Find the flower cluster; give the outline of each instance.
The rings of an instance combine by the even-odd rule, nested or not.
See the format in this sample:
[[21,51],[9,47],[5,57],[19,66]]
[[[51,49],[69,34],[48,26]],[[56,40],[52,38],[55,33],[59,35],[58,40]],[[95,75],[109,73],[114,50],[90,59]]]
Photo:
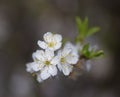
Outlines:
[[57,75],[58,74],[58,70],[64,74],[65,76],[69,76],[71,78],[76,79],[80,73],[80,72],[85,70],[89,71],[91,67],[91,60],[95,58],[99,57],[103,55],[103,50],[96,50],[95,47],[90,45],[90,44],[85,42],[85,40],[87,37],[92,35],[99,31],[99,27],[88,27],[88,18],[86,18],[83,20],[82,20],[78,17],[76,17],[76,22],[78,30],[78,34],[75,38],[75,45],[70,42],[64,42],[66,43],[62,44],[62,36],[59,34],[55,34],[51,32],[49,32],[45,33],[43,37],[43,41],[39,40],[37,44],[38,44],[41,49],[38,50],[32,54],[33,62],[26,64],[26,70],[32,74],[36,75],[38,82],[41,82],[49,78],[49,77],[53,77]]
[[74,65],[78,62],[79,58],[78,50],[76,46],[69,42],[66,42],[64,46],[62,46],[62,36],[59,34],[54,34],[50,32],[46,32],[48,33],[45,33],[43,37],[44,41],[39,40],[37,44],[38,44],[41,49],[42,50],[38,50],[32,54],[33,62],[26,64],[27,69],[26,67],[27,72],[34,73],[36,75],[38,82],[42,82],[42,81],[47,79],[52,76],[56,76],[58,72],[58,70],[62,72],[63,72],[64,75],[67,76],[72,72]]

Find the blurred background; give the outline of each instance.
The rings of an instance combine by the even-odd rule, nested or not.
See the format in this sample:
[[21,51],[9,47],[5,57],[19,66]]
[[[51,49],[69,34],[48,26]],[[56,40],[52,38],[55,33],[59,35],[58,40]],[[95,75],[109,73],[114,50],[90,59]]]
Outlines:
[[[0,97],[120,97],[120,58],[120,37],[119,39],[120,33],[120,0],[0,0]],[[26,68],[25,64],[28,62],[32,62],[31,54],[38,48],[37,44],[37,40],[42,39],[43,34],[48,31],[59,33],[64,37],[69,38],[67,39],[73,40],[77,34],[77,29],[75,23],[75,16],[79,16],[83,19],[86,15],[89,19],[89,26],[100,26],[101,30],[93,36],[88,39],[92,44],[98,44],[100,49],[103,49],[105,52],[105,56],[95,61],[90,71],[85,73],[80,76],[75,80],[70,79],[61,75],[56,77],[53,79],[49,79],[41,84],[36,83],[36,82],[30,74],[26,72]]]

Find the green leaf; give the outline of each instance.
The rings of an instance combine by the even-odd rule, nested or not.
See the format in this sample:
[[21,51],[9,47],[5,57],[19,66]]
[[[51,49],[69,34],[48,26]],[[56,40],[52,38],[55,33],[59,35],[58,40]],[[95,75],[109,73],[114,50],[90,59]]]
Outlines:
[[76,23],[78,30],[79,34],[78,32],[78,35],[75,40],[77,42],[83,42],[84,39],[89,36],[92,35],[100,30],[100,28],[99,27],[95,27],[89,28],[88,25],[88,19],[86,16],[85,19],[82,21],[77,15],[76,19]]
[[82,21],[77,15],[76,18],[76,22],[79,34],[81,31],[81,27],[80,29],[82,22]]
[[84,45],[84,46],[81,52],[83,56],[86,56],[84,57],[89,58],[90,54],[89,49],[89,44],[88,44]]
[[87,36],[90,36],[94,34],[100,30],[100,28],[98,27],[92,27],[94,28],[90,28],[87,33]]
[[80,28],[81,32],[80,33],[82,41],[85,37],[86,37],[88,28],[88,18],[86,17],[82,23]]
[[86,16],[82,24],[82,28],[84,36],[86,36],[88,28],[88,18]]
[[[86,36],[88,28],[88,18],[86,17],[83,21],[78,17],[76,17],[76,22],[79,34],[78,33],[79,39],[79,41],[82,41]],[[78,39],[77,38],[77,40],[78,40]]]
[[85,44],[83,47],[82,52],[85,52],[89,50],[89,44]]
[[97,51],[93,48],[94,49],[90,50],[90,45],[89,44],[85,44],[83,47],[82,51],[81,52],[82,55],[88,59],[90,59],[102,56],[103,54],[104,56],[104,52],[101,50]]
[[91,58],[103,56],[104,54],[103,50],[98,50],[100,51],[97,51],[91,54]]

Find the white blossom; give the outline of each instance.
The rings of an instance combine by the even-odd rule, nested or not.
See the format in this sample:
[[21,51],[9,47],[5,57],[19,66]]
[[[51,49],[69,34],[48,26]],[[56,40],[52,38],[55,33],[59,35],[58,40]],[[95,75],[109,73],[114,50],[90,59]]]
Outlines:
[[62,38],[63,37],[59,34],[54,34],[50,32],[46,32],[48,33],[45,33],[43,37],[44,39],[44,41],[40,41],[39,39],[38,44],[42,49],[49,49],[54,51],[59,49],[60,48],[62,43],[61,44]]
[[66,43],[63,49],[58,51],[58,56],[60,60],[59,64],[58,62],[58,67],[60,71],[62,71],[64,75],[69,75],[73,68],[73,64],[76,64],[78,62],[79,58],[78,52],[76,47],[70,43]]
[[56,65],[58,64],[59,60],[57,59],[60,59],[56,56],[54,56],[54,52],[50,50],[46,49],[45,51],[41,50],[37,50],[37,51],[33,53],[32,57],[33,57],[34,62],[30,63],[27,64],[26,67],[27,65],[27,70],[28,72],[37,74],[37,80],[40,82],[47,79],[51,76],[55,76],[57,74],[57,70]]
[[39,66],[40,65],[35,62],[30,62],[32,63],[27,63],[26,66],[27,67],[26,70],[27,72],[34,73],[36,71],[38,71],[39,67],[38,69]]

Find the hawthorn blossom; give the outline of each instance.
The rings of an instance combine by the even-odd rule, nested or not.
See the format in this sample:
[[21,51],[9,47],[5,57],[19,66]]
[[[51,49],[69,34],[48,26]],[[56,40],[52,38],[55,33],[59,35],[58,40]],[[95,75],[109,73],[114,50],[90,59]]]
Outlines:
[[60,60],[60,61],[57,66],[58,66],[58,69],[63,72],[64,75],[69,75],[70,73],[71,71],[72,73],[73,65],[74,64],[76,64],[78,62],[79,58],[78,52],[76,47],[70,43],[66,43],[63,49],[58,51],[58,56]]
[[30,62],[32,63],[27,63],[26,66],[26,71],[32,73],[36,72],[37,70],[38,72],[39,67],[38,69],[39,66],[40,65],[35,62]]
[[48,33],[45,33],[43,37],[44,39],[44,41],[39,40],[38,43],[39,46],[43,49],[49,49],[54,51],[59,49],[61,47],[62,43],[61,44],[62,38],[63,37],[59,34],[54,34],[50,32],[46,32]]
[[37,76],[37,80],[40,82],[47,79],[51,76],[55,76],[57,74],[57,70],[56,65],[57,65],[59,61],[57,57],[58,56],[54,56],[54,52],[50,50],[46,49],[45,51],[41,50],[37,50],[37,51],[33,53],[32,57],[33,57],[34,62],[29,63],[25,66],[27,66],[27,69],[26,70],[31,73],[35,73]]

